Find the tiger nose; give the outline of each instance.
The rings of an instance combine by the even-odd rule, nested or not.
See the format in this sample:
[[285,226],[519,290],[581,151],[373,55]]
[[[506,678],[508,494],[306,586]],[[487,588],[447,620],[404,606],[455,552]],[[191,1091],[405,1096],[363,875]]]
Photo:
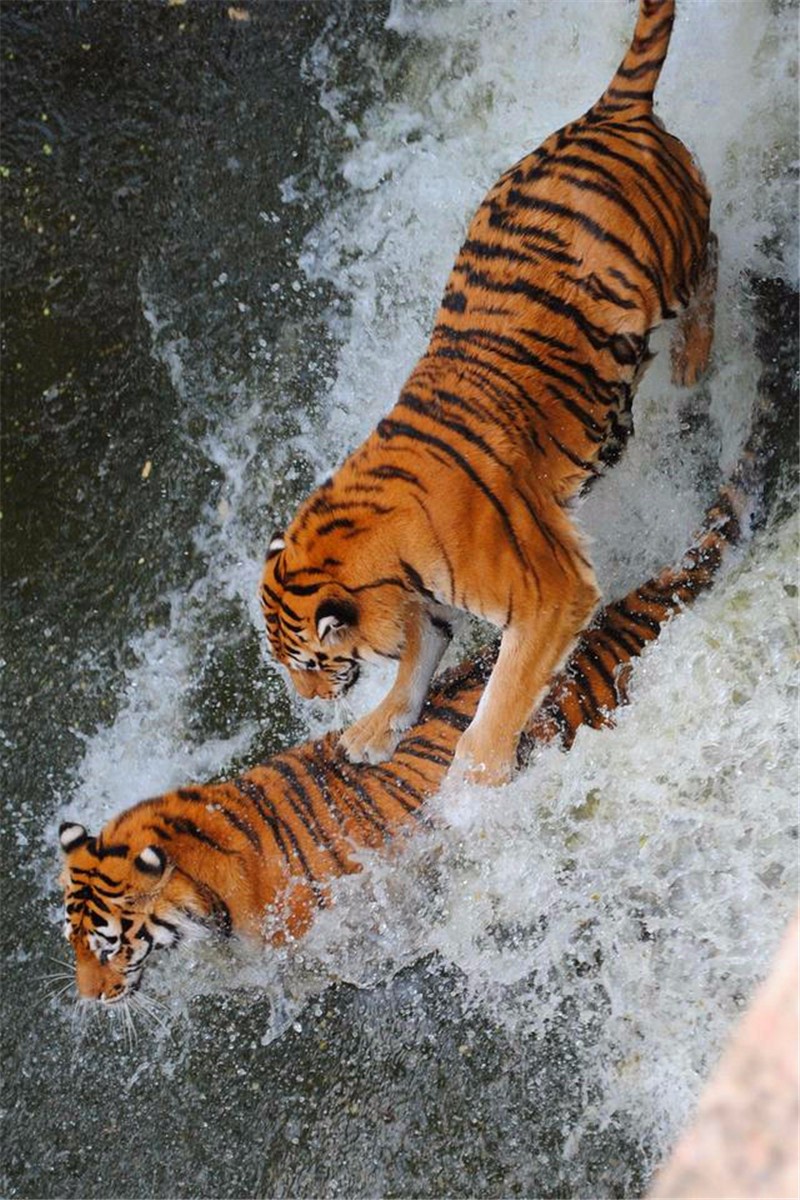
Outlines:
[[79,995],[84,999],[110,1002],[118,999],[126,992],[126,982],[124,978],[111,971],[109,967],[101,965],[92,951],[79,943],[75,946],[76,960],[76,984]]
[[112,1002],[120,998],[125,993],[125,985],[123,981],[112,983],[105,983],[98,998],[102,1001],[108,1002]]
[[104,998],[105,985],[104,976],[99,963],[91,957],[86,958],[82,961],[78,958],[76,973],[76,984],[79,995],[83,998],[96,1000]]

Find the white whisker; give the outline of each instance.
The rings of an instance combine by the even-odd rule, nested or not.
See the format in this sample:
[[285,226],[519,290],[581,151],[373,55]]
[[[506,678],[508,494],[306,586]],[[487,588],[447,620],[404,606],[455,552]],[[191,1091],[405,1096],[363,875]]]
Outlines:
[[114,1019],[119,1025],[126,1049],[132,1051],[138,1038],[128,1000],[127,998],[116,1003],[111,1010]]
[[130,998],[132,1006],[141,1014],[143,1018],[159,1028],[169,1037],[171,1031],[166,1016],[162,1016],[158,1010],[161,1009],[166,1014],[166,1007],[150,998],[135,992]]
[[58,965],[74,971],[74,963],[68,959],[64,959],[49,954],[44,956],[50,961]]
[[59,998],[72,989],[74,985],[74,981],[71,976],[67,982],[63,984],[59,987],[55,987],[52,991],[48,991],[41,1002],[51,1005],[55,1003]]

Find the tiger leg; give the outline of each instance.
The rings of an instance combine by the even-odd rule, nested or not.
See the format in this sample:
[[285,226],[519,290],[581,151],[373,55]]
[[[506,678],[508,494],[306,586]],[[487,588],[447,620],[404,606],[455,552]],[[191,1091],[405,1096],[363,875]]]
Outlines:
[[698,280],[688,305],[678,316],[670,347],[673,383],[679,386],[690,387],[697,383],[708,367],[714,334],[715,303],[718,269],[718,241],[716,235],[710,231],[707,244],[705,261]]
[[376,708],[363,716],[341,734],[340,742],[348,758],[354,762],[381,762],[390,758],[404,732],[416,722],[421,712],[430,682],[450,639],[450,631],[445,622],[435,619],[420,605],[412,604],[406,615],[404,644],[394,684]]
[[519,737],[542,698],[554,672],[561,666],[594,611],[600,594],[590,569],[584,568],[580,576],[572,575],[568,581],[563,573],[544,596],[539,588],[529,588],[525,604],[514,606],[521,614],[504,631],[497,660],[472,722],[458,741],[452,771],[472,781],[496,786],[507,782],[513,774]]

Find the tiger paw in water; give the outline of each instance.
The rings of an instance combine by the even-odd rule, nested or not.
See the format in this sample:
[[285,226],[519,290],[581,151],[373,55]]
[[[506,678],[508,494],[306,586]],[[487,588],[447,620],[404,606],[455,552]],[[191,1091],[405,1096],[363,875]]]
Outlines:
[[511,781],[516,763],[516,739],[485,739],[481,730],[474,731],[474,723],[462,735],[457,744],[453,761],[447,776],[451,778],[493,787],[503,786]]
[[363,762],[378,763],[388,760],[394,752],[403,733],[413,724],[414,714],[384,703],[356,721],[340,735],[340,743],[348,759],[353,762]]

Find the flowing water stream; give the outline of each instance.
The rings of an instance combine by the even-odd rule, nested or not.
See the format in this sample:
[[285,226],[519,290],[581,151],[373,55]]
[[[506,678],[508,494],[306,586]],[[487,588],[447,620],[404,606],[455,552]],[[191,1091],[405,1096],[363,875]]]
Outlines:
[[[95,828],[124,805],[183,782],[222,775],[322,728],[332,717],[292,699],[266,657],[255,588],[268,535],[390,405],[423,345],[467,218],[498,173],[602,92],[630,37],[636,9],[624,0],[427,0],[155,4],[147,3],[2,3],[3,370],[4,1196],[618,1196],[639,1194],[686,1117],[730,1027],[761,977],[797,898],[796,413],[777,421],[768,518],[707,598],[673,624],[636,668],[631,704],[612,731],[582,731],[568,756],[551,747],[504,790],[447,789],[432,807],[433,823],[337,886],[337,902],[301,945],[260,957],[208,942],[184,947],[149,972],[135,1027],[75,1008],[61,929],[54,830],[66,814]],[[670,387],[665,354],[651,368],[636,399],[636,438],[580,510],[606,595],[618,594],[679,554],[746,435],[759,391],[777,413],[796,405],[796,5],[775,0],[682,0],[658,96],[659,112],[704,164],[722,253],[715,371],[690,397]],[[361,684],[352,710],[369,705],[382,681]]]

